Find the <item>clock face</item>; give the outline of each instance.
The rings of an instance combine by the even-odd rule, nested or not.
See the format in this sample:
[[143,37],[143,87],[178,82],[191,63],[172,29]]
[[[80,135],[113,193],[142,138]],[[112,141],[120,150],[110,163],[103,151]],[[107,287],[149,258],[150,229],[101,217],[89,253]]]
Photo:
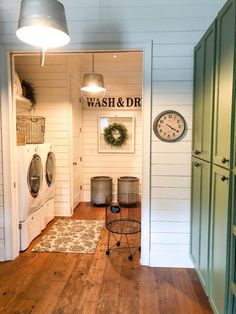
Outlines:
[[157,116],[154,122],[153,127],[155,133],[157,137],[163,141],[169,142],[173,142],[179,140],[182,136],[184,134],[186,125],[185,121],[183,117],[180,113],[177,112],[172,110],[168,110],[161,113]]

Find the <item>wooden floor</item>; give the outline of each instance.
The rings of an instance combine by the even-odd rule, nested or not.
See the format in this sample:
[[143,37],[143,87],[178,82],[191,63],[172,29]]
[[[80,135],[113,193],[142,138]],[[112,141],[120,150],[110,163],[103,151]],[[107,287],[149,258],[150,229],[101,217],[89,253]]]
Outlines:
[[[41,236],[34,240],[29,249],[21,254],[17,259],[11,262],[0,263],[0,313],[26,314],[31,313],[56,313],[60,314],[67,313],[86,313],[91,314],[95,313],[108,314],[117,313],[128,314],[137,313],[150,314],[183,314],[212,313],[210,306],[194,270],[188,269],[155,268],[140,266],[138,251],[132,262],[127,259],[127,249],[114,249],[108,258],[106,254],[107,232],[103,230],[95,254],[44,253],[31,252],[32,247],[37,243]],[[73,219],[104,219],[104,208],[100,207],[95,208],[85,203],[76,208]]]

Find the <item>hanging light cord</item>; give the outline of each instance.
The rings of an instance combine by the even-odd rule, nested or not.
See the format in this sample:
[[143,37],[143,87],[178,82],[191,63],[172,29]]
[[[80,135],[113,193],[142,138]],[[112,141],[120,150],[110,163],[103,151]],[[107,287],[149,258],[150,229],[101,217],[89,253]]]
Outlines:
[[94,73],[94,54],[92,54],[92,73]]
[[41,67],[43,67],[45,62],[45,58],[46,48],[42,48],[40,56],[40,59]]

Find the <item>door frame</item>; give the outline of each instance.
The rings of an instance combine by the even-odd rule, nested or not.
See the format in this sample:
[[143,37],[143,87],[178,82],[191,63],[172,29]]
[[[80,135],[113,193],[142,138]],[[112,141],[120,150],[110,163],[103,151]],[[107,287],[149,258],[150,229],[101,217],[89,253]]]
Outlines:
[[[73,76],[69,75],[68,79],[70,94],[70,113],[71,111],[70,118],[70,124],[71,122],[70,131],[70,155],[69,159],[70,163],[70,187],[71,191],[70,196],[70,203],[71,201],[70,211],[73,212],[74,208],[74,203],[73,176],[73,160],[74,162],[73,155],[74,146],[73,141],[73,116],[72,118],[73,108],[71,96],[71,85],[74,84],[76,85],[79,90],[80,87],[78,83]],[[82,170],[81,172],[82,166],[81,168],[82,161],[79,162],[80,172],[80,185],[82,185],[83,179],[82,174]],[[79,198],[79,202],[76,206],[81,202],[81,198],[82,190],[80,190]],[[78,98],[78,100],[81,111],[83,110],[82,105]],[[81,144],[80,149],[80,156],[82,156],[82,150],[81,152],[82,146]],[[80,132],[80,136],[82,140],[82,132]],[[82,124],[81,127],[82,129]]]
[[[15,140],[16,136],[14,115],[15,111],[13,104],[11,84],[11,54],[24,53],[40,53],[32,47],[27,50],[18,46],[6,46],[0,48],[0,62],[1,70],[0,83],[1,91],[0,95],[1,107],[2,137],[3,178],[4,188],[4,195],[3,199],[4,205],[5,234],[5,260],[11,260],[15,258],[19,255],[19,242],[18,211],[16,181],[17,177],[16,168],[16,151]],[[141,239],[141,264],[150,266],[150,250],[151,212],[150,208],[151,192],[151,148],[152,94],[152,55],[153,41],[146,42],[123,42],[111,44],[73,44],[73,50],[68,46],[62,48],[51,52],[54,53],[70,53],[94,51],[114,51],[118,52],[133,51],[139,51],[143,53],[143,68],[142,77],[143,81],[142,90],[143,99],[142,116],[142,127],[144,135],[142,139],[142,173],[141,222],[142,226]]]

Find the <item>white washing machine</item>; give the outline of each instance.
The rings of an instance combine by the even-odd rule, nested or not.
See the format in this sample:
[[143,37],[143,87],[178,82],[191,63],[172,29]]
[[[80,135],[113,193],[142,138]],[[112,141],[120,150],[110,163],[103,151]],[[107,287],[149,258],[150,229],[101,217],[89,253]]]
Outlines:
[[18,172],[18,199],[20,231],[20,249],[24,250],[28,247],[30,243],[41,231],[40,211],[43,182],[43,167],[42,160],[40,154],[41,154],[39,145],[33,144],[28,144],[30,145],[17,146]]
[[41,144],[42,158],[43,164],[43,190],[41,201],[42,206],[41,209],[41,229],[43,230],[46,226],[54,217],[54,206],[55,184],[56,164],[56,160],[55,155],[52,150],[52,145],[47,143],[43,144]]

